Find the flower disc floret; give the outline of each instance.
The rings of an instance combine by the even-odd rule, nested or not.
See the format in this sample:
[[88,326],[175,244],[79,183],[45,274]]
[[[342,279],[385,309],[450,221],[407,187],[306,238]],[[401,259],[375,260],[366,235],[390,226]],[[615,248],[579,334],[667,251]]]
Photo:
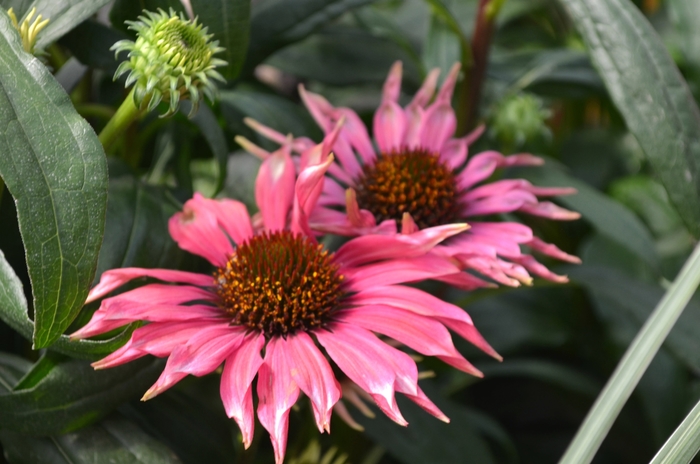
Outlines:
[[196,111],[203,94],[213,101],[216,89],[212,79],[225,82],[224,78],[214,69],[227,63],[212,56],[223,50],[202,25],[197,23],[197,19],[188,20],[181,14],[177,14],[171,9],[168,15],[162,9],[156,13],[147,11],[136,21],[127,21],[129,28],[137,32],[137,41],[123,40],[115,43],[111,49],[118,55],[122,51],[129,51],[129,60],[122,63],[115,73],[115,79],[128,72],[126,86],[135,83],[134,100],[137,108],[152,110],[163,100],[169,102],[169,109],[165,116],[173,114],[177,109],[181,98],[192,100],[192,109],[190,115]]
[[218,269],[215,274],[217,289],[224,309],[232,318],[232,323],[263,332],[267,337],[290,334],[300,330],[308,331],[323,326],[331,312],[337,308],[343,293],[341,289],[343,278],[338,272],[339,266],[333,263],[332,255],[319,244],[312,242],[309,238],[286,231],[275,231],[257,235],[239,247],[234,255],[223,268]]
[[378,223],[388,219],[401,220],[405,212],[410,213],[418,226],[422,228],[441,225],[456,222],[458,211],[458,197],[453,170],[440,161],[437,155],[423,149],[404,149],[387,154],[380,154],[373,164],[368,164],[363,167],[362,174],[357,181],[357,200],[360,207],[371,212]]

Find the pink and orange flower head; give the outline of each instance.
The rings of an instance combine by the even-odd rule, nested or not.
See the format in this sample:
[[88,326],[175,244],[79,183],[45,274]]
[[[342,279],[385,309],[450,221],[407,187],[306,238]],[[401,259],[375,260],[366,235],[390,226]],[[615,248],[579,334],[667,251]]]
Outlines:
[[[399,223],[403,233],[460,222],[468,222],[471,227],[434,248],[431,253],[458,261],[463,269],[473,271],[498,283],[513,286],[532,283],[531,274],[556,282],[566,282],[567,278],[552,272],[521,249],[521,245],[545,255],[577,264],[579,259],[534,236],[531,228],[519,223],[484,220],[494,215],[517,212],[559,220],[576,220],[580,215],[538,198],[576,193],[573,188],[541,188],[521,179],[487,181],[497,169],[514,166],[534,166],[544,164],[542,159],[529,154],[503,155],[495,151],[487,151],[468,157],[468,148],[484,131],[483,125],[465,137],[455,138],[456,119],[451,100],[460,69],[459,63],[452,68],[439,91],[435,94],[439,70],[430,73],[410,103],[403,108],[398,104],[402,72],[401,62],[396,62],[392,68],[384,85],[382,101],[375,113],[373,125],[374,143],[362,121],[352,109],[332,106],[324,97],[300,88],[301,99],[325,134],[335,156],[328,169],[328,175],[316,207],[309,214],[310,227],[316,232],[331,232],[348,236],[397,233]],[[324,160],[310,139],[298,138],[292,142],[293,149],[300,154],[300,168]],[[489,285],[485,280],[464,272],[440,279],[466,289]],[[261,134],[279,143],[285,143],[285,135],[248,118],[247,123]],[[264,158],[264,152],[245,139],[238,138],[245,148]]]
[[271,436],[277,463],[282,463],[286,447],[289,412],[302,391],[309,398],[319,431],[330,430],[331,410],[338,404],[339,413],[348,413],[339,401],[342,393],[331,366],[333,362],[353,386],[348,392],[365,391],[385,414],[401,425],[407,424],[396,405],[395,392],[401,392],[435,417],[448,420],[420,389],[415,361],[386,336],[424,355],[435,356],[466,373],[481,375],[454,347],[448,328],[498,359],[463,310],[415,288],[402,284],[452,274],[460,270],[450,261],[428,253],[438,243],[465,230],[466,224],[450,224],[424,228],[406,234],[367,235],[351,239],[332,254],[318,243],[307,221],[322,194],[326,172],[334,162],[327,143],[316,148],[324,163],[307,164],[297,178],[288,142],[267,157],[259,172],[255,191],[260,213],[253,221],[242,203],[231,200],[211,200],[196,194],[169,222],[170,234],[182,249],[206,258],[215,268],[213,275],[161,269],[124,268],[107,271],[89,294],[88,302],[100,299],[127,282],[142,277],[160,280],[104,299],[88,324],[73,334],[72,338],[92,337],[136,321],[144,321],[123,347],[92,365],[98,369],[116,366],[150,354],[168,359],[160,378],[144,395],[144,400],[154,397],[189,375],[200,376],[213,372],[223,364],[219,391],[227,414],[239,424],[245,446],[250,446],[254,430],[253,381],[257,375],[258,419]]

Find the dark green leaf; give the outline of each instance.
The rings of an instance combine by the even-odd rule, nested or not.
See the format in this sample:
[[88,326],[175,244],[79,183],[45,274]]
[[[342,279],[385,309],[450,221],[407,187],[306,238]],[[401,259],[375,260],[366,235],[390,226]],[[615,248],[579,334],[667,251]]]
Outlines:
[[120,62],[115,58],[114,52],[110,51],[110,47],[119,40],[128,39],[128,36],[119,30],[111,28],[93,20],[87,20],[78,26],[72,31],[67,34],[61,39],[60,43],[69,49],[74,56],[82,63],[91,67],[102,69],[111,74],[113,74]]
[[[612,322],[608,325],[619,332],[613,336],[621,343],[631,340],[648,317],[655,306],[664,294],[664,289],[657,284],[636,280],[610,268],[583,265],[576,267],[570,267],[568,274],[573,281],[585,287],[593,298],[596,307],[603,318]],[[697,336],[700,330],[700,302],[694,297],[688,304],[666,340],[665,346],[680,360],[695,371],[700,371],[700,341]]]
[[[9,265],[0,250],[0,318],[11,327],[26,338],[31,339],[34,329],[34,322],[28,317],[26,300],[22,291],[22,284]],[[103,357],[122,345],[130,336],[131,331],[128,329],[110,339],[102,340],[90,340],[70,341],[68,337],[63,334],[49,349],[68,355],[86,359],[95,359]]]
[[213,34],[225,51],[216,56],[227,61],[228,65],[219,71],[229,80],[235,78],[239,73],[243,65],[248,47],[250,23],[250,6],[251,0],[190,0],[194,15],[199,17],[201,23],[207,27],[209,33]]
[[655,243],[650,233],[641,221],[625,207],[592,188],[587,184],[567,175],[560,169],[556,167],[556,161],[547,160],[547,166],[515,170],[518,177],[523,176],[536,185],[547,186],[564,186],[577,188],[578,194],[560,197],[556,200],[569,208],[580,213],[583,220],[587,221],[600,233],[615,241],[618,245],[626,248],[644,260],[654,270],[658,270],[659,266],[658,256],[655,252]]
[[402,413],[410,425],[406,427],[399,426],[380,412],[372,419],[362,417],[358,420],[365,428],[366,434],[374,441],[383,447],[400,462],[406,464],[452,464],[460,462],[473,462],[483,464],[495,462],[486,442],[478,432],[469,411],[465,410],[462,406],[440,397],[436,390],[426,385],[421,385],[430,398],[451,420],[450,424],[442,423],[402,396],[397,393],[397,401]]
[[559,0],[567,9],[586,42],[594,64],[599,71],[615,104],[624,117],[630,131],[635,135],[689,230],[698,238],[700,232],[700,113],[686,84],[653,28],[633,3],[626,0]]
[[333,19],[352,9],[372,2],[374,0],[296,0],[292,2],[285,0],[268,0],[255,3],[252,8],[250,38],[250,45],[244,67],[244,73],[251,73],[257,64],[263,61],[274,52],[292,43],[302,40],[313,32]]
[[173,464],[181,462],[170,449],[147,434],[134,423],[118,415],[114,415],[97,424],[63,435],[44,437],[27,436],[9,431],[0,431],[0,439],[7,457],[12,464],[106,464],[110,463],[129,464]]
[[686,61],[692,66],[700,71],[700,28],[698,28],[696,19],[700,16],[700,2],[693,0],[669,0],[667,3],[671,22],[674,27],[673,31],[676,37],[678,46],[680,47]]
[[[191,118],[191,122],[196,125],[207,142],[216,160],[218,167],[217,177],[215,189],[215,194],[219,192],[223,186],[226,175],[226,168],[229,154],[225,135],[213,111],[206,105],[200,105],[198,112]],[[184,114],[188,114],[192,103],[186,100],[181,103],[180,111]]]
[[269,63],[274,66],[299,77],[314,80],[331,85],[345,85],[383,82],[393,62],[400,60],[404,63],[404,81],[416,86],[420,83],[421,73],[411,57],[402,47],[391,40],[375,36],[361,29],[337,25],[333,25],[299,43],[284,49],[270,58]]
[[0,392],[0,428],[26,434],[41,435],[64,433],[78,429],[97,420],[122,403],[142,395],[156,379],[164,364],[159,360],[143,359],[121,366],[96,372],[86,361],[76,360],[65,360],[53,357],[52,361],[39,361],[27,375],[28,381],[21,381],[18,387],[27,386],[29,388],[16,388],[11,392]]
[[299,106],[285,99],[275,95],[244,89],[238,89],[234,91],[223,91],[219,94],[223,114],[229,127],[234,133],[241,134],[251,137],[261,145],[273,150],[278,148],[279,146],[260,136],[255,135],[242,121],[244,117],[250,117],[284,134],[292,134],[296,137],[301,136],[308,136],[320,142],[321,138],[321,133],[305,108]]
[[100,9],[107,4],[110,0],[35,0],[30,3],[22,1],[24,8],[16,10],[17,19],[21,21],[25,14],[35,7],[38,14],[42,15],[44,19],[49,19],[50,21],[43,31],[39,33],[36,44],[37,48],[43,48],[57,40]]
[[[182,388],[172,389],[147,402],[133,402],[120,408],[120,412],[131,419],[146,431],[173,449],[185,464],[213,463],[221,464],[236,462],[236,454],[233,440],[241,440],[236,436],[238,429],[234,422],[227,418],[219,397],[219,376],[211,376],[187,382],[192,388],[191,393]],[[212,399],[216,409],[211,409],[205,400]]]
[[104,152],[93,130],[75,111],[67,95],[47,70],[37,59],[23,52],[18,36],[6,14],[0,11],[0,153],[0,173],[16,202],[20,228],[25,246],[34,299],[35,328],[33,340],[36,348],[46,347],[58,339],[82,307],[94,272],[103,232],[106,201],[107,174]]

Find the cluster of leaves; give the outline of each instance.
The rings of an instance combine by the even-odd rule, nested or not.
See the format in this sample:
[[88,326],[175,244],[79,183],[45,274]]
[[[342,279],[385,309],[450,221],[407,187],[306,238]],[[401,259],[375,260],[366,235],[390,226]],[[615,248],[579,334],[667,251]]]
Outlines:
[[[378,103],[382,81],[394,60],[404,61],[404,96],[412,95],[430,68],[446,70],[458,60],[469,73],[477,0],[245,0],[189,0],[193,12],[223,46],[227,82],[212,105],[203,105],[191,120],[185,103],[174,118],[146,117],[126,133],[106,158],[96,135],[129,92],[111,78],[119,63],[108,49],[115,41],[133,38],[123,21],[136,19],[143,9],[186,11],[178,0],[0,0],[0,179],[0,329],[0,463],[122,462],[127,463],[270,462],[273,451],[258,429],[252,450],[243,452],[235,424],[224,416],[215,377],[189,380],[147,403],[134,402],[159,375],[163,362],[151,359],[95,373],[88,364],[125,343],[132,327],[101,340],[70,342],[64,334],[85,323],[94,307],[82,308],[88,289],[105,269],[132,266],[208,271],[206,265],[178,249],[167,234],[167,220],[194,191],[240,199],[253,211],[252,182],[260,162],[234,145],[236,134],[273,149],[242,123],[249,116],[282,132],[319,140],[321,134],[297,98],[298,81],[337,104],[353,107],[368,123]],[[457,347],[486,374],[481,381],[427,359],[423,365],[437,374],[422,386],[453,421],[446,426],[404,401],[400,405],[410,426],[403,429],[382,416],[359,419],[366,431],[358,433],[336,419],[332,435],[318,436],[306,407],[292,414],[288,455],[293,462],[417,463],[540,463],[557,461],[623,352],[686,259],[700,233],[700,115],[695,102],[700,93],[700,34],[694,22],[700,15],[697,0],[509,0],[497,14],[479,116],[497,127],[469,150],[529,151],[549,157],[545,168],[510,170],[505,176],[524,177],[538,185],[575,186],[579,194],[557,200],[584,216],[580,222],[560,224],[520,216],[542,238],[582,257],[582,266],[553,268],[571,278],[569,285],[554,286],[539,281],[531,288],[463,292],[441,288],[444,297],[464,307],[505,361],[499,364],[466,345]],[[602,447],[596,462],[646,463],[700,397],[700,300],[692,301],[640,383]],[[38,35],[37,48],[46,50],[39,60],[26,53],[5,11],[11,6],[19,19],[34,7],[51,23]],[[459,87],[454,105],[464,114],[467,79]],[[516,101],[526,123],[519,124],[511,102]]]

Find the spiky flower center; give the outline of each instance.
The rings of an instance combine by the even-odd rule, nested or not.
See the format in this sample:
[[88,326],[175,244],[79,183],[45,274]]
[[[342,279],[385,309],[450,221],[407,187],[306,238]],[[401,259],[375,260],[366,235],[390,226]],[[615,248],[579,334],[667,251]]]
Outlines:
[[[207,43],[206,36],[200,32],[202,28],[193,23],[175,16],[160,21],[154,25],[154,31],[151,42],[159,51],[164,61],[175,67],[181,68],[181,72],[191,74],[205,70],[209,63],[212,56],[212,51]],[[139,40],[146,40],[141,36],[137,41],[137,47]]]
[[357,181],[357,200],[360,208],[368,210],[373,214],[378,223],[388,219],[401,220],[405,212],[410,213],[413,219],[420,228],[435,226],[454,222],[458,217],[458,193],[454,172],[439,160],[438,156],[424,149],[404,149],[386,154],[380,154],[373,164],[364,166],[362,173]]
[[343,275],[338,273],[339,265],[333,262],[333,255],[308,238],[288,231],[277,231],[257,235],[239,247],[226,266],[217,270],[215,276],[222,307],[231,318],[232,324],[245,326],[253,330],[261,331],[267,336],[284,336],[300,330],[306,331],[323,326],[327,321],[330,313],[338,307],[343,295],[342,287]]

